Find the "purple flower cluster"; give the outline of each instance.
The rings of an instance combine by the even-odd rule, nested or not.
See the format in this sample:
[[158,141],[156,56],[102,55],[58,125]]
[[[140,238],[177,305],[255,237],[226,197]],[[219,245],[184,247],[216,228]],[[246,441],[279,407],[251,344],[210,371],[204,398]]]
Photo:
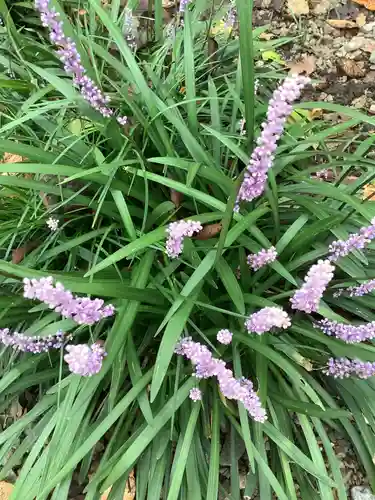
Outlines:
[[0,329],[0,343],[6,346],[23,352],[38,353],[46,352],[52,349],[58,349],[62,347],[66,341],[70,339],[71,337],[64,338],[64,333],[60,330],[55,334],[44,337],[36,336],[29,336],[16,332],[10,333],[10,329],[6,328],[4,329]]
[[224,27],[225,29],[229,29],[233,28],[237,20],[237,11],[236,7],[235,2],[231,2],[230,6],[226,14],[224,22]]
[[319,321],[314,325],[318,328],[325,334],[329,336],[333,336],[347,343],[358,343],[375,338],[375,321],[367,323],[368,324],[354,325],[346,324],[326,319],[324,319]]
[[70,345],[66,347],[67,354],[64,356],[64,360],[68,363],[70,371],[81,376],[91,376],[99,372],[102,366],[103,359],[106,355],[104,348],[98,343],[94,343],[91,347],[86,344]]
[[329,247],[329,257],[328,255],[329,260],[335,262],[341,257],[346,256],[352,252],[357,249],[360,250],[365,248],[375,237],[375,217],[371,221],[371,225],[361,228],[358,233],[351,234],[346,240],[338,240],[333,242]]
[[292,308],[309,313],[318,311],[320,301],[327,286],[333,277],[335,268],[330,262],[329,260],[319,260],[317,264],[313,265],[309,270],[304,279],[304,283],[301,288],[297,290],[292,298],[291,297]]
[[66,73],[73,76],[73,82],[79,89],[81,94],[88,103],[105,117],[111,117],[114,111],[108,107],[109,99],[99,88],[92,79],[85,75],[86,71],[82,64],[75,42],[64,34],[63,27],[63,23],[58,12],[50,6],[50,0],[35,0],[35,8],[39,11],[42,23],[50,32],[50,41],[60,48],[56,52],[59,58],[64,65],[64,69]]
[[189,395],[190,399],[195,402],[200,401],[202,398],[202,393],[200,389],[198,388],[194,388],[190,390]]
[[375,363],[368,362],[364,362],[357,359],[353,360],[350,360],[346,358],[330,358],[324,371],[325,374],[332,376],[335,378],[347,378],[353,375],[355,375],[362,379],[366,379],[375,375]]
[[246,320],[245,325],[248,333],[255,333],[259,335],[269,331],[273,328],[280,328],[287,329],[292,324],[288,315],[282,308],[276,307],[266,307],[253,314]]
[[352,286],[345,289],[339,289],[334,293],[334,297],[338,297],[342,295],[344,293],[348,293],[350,297],[358,296],[362,296],[372,292],[375,288],[375,279],[373,279],[356,286]]
[[254,391],[252,382],[244,378],[239,379],[235,379],[231,370],[227,368],[225,362],[214,358],[208,348],[200,343],[192,341],[190,337],[182,339],[177,345],[175,351],[177,354],[182,355],[189,359],[195,367],[195,375],[198,379],[202,378],[217,377],[222,394],[227,398],[242,402],[244,406],[255,421],[264,422],[267,418],[265,410],[261,406],[260,400],[256,392]]
[[180,14],[183,14],[185,12],[186,8],[189,4],[191,0],[180,0],[179,11]]
[[54,285],[52,277],[38,279],[24,279],[24,297],[31,299],[37,299],[47,304],[52,309],[59,313],[64,317],[73,319],[76,323],[90,325],[114,314],[115,310],[113,304],[105,305],[103,299],[91,299],[87,297],[78,297],[73,295],[69,290],[65,290],[64,286],[58,282]]
[[169,224],[166,230],[168,236],[166,244],[166,249],[167,255],[171,258],[176,258],[182,253],[183,249],[183,241],[185,237],[192,237],[194,233],[199,232],[203,229],[201,223],[197,221],[186,220],[181,220]]
[[258,252],[256,254],[252,254],[248,255],[247,260],[248,265],[255,271],[259,270],[261,268],[266,265],[275,261],[277,257],[277,253],[276,248],[272,246],[268,249],[262,249]]
[[267,172],[272,166],[278,139],[280,138],[287,118],[292,111],[292,103],[299,97],[304,86],[310,82],[309,78],[299,75],[295,75],[285,79],[281,86],[275,91],[270,101],[266,120],[262,125],[262,131],[260,136],[257,141],[257,145],[252,154],[249,165],[247,166],[243,181],[239,190],[235,210],[239,211],[239,205],[241,201],[250,201],[262,194],[265,188],[267,180]]
[[227,345],[228,345],[231,343],[233,335],[228,329],[222,329],[218,331],[217,336],[217,341],[222,344]]

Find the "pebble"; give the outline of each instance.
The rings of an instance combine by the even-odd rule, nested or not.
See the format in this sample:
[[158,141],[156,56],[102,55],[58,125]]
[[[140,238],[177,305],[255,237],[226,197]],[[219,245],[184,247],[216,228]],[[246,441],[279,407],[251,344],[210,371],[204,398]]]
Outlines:
[[356,486],[351,489],[351,494],[352,500],[375,500],[375,495],[373,495],[371,491],[368,487],[364,486]]
[[375,104],[372,104],[369,109],[369,113],[375,115]]
[[370,33],[375,30],[375,22],[370,22],[372,23],[368,23],[361,27],[360,30],[361,32],[369,34]]
[[352,52],[362,48],[362,47],[368,43],[368,41],[365,37],[357,36],[350,41],[350,42],[345,45],[344,49],[348,52]]

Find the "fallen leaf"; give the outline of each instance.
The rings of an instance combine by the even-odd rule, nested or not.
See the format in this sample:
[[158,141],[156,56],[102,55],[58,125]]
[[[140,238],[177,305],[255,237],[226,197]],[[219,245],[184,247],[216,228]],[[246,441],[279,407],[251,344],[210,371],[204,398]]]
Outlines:
[[288,67],[290,68],[290,74],[299,74],[306,73],[304,74],[309,75],[311,74],[315,71],[316,67],[316,59],[314,56],[310,55],[311,56],[305,56],[301,59],[299,61],[288,63]]
[[176,207],[176,208],[180,206],[183,195],[182,193],[173,189],[171,189],[171,200],[174,204]]
[[371,11],[375,11],[375,0],[353,0],[354,2],[365,7],[366,8]]
[[327,22],[329,25],[335,28],[342,29],[350,29],[358,27],[358,25],[356,22],[344,19],[328,19]]
[[274,61],[278,63],[279,64],[285,64],[285,63],[279,54],[274,51],[265,51],[263,52],[262,53],[262,59],[266,61]]
[[360,12],[357,17],[356,19],[356,23],[358,27],[361,27],[365,25],[366,23],[366,15],[362,12]]
[[264,32],[259,35],[259,39],[262,40],[268,41],[272,39],[273,37],[274,39],[274,34],[265,32]]
[[8,500],[12,494],[14,487],[13,485],[4,481],[0,481],[0,500]]
[[12,262],[13,264],[17,264],[21,262],[24,258],[28,252],[29,252],[35,248],[38,247],[39,243],[35,241],[33,241],[27,243],[21,247],[17,248],[12,251]]
[[309,12],[309,6],[307,0],[288,0],[288,8],[291,12],[293,14],[297,16],[310,13]]
[[4,156],[0,163],[20,163],[24,161],[26,159],[21,156],[16,154],[8,153],[4,153]]
[[365,76],[366,74],[366,70],[357,62],[351,59],[343,59],[339,61],[338,60],[338,65],[343,71],[346,75],[352,78],[361,78]]
[[202,240],[206,240],[211,238],[215,236],[220,232],[222,228],[222,224],[220,223],[216,223],[214,224],[210,224],[203,227],[202,231],[201,231],[194,237],[197,239]]
[[318,119],[322,118],[323,114],[323,109],[319,108],[314,108],[309,112],[309,116],[311,120]]
[[[134,474],[134,471],[131,471],[127,483],[123,498],[123,500],[133,500],[135,499],[136,491],[136,486]],[[99,500],[107,500],[111,490],[110,486],[102,495]],[[0,500],[2,500],[1,498],[0,496]]]
[[367,199],[371,201],[375,201],[375,185],[373,184],[368,184],[364,186],[363,195],[363,199]]

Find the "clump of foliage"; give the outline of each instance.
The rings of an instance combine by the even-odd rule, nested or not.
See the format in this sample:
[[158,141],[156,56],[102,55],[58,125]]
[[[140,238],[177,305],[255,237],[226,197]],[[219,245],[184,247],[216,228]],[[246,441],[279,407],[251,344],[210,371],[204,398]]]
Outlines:
[[[283,76],[272,69],[258,71],[259,93],[254,94],[254,56],[280,42],[259,42],[258,31],[251,32],[251,5],[241,0],[237,4],[239,36],[211,38],[210,27],[224,15],[200,0],[188,5],[172,37],[163,36],[162,2],[155,2],[154,41],[135,52],[124,32],[124,15],[117,0],[104,7],[99,0],[71,3],[37,0],[37,8],[54,7],[60,14],[63,32],[76,46],[75,61],[110,102],[91,99],[86,80],[74,81],[65,72],[34,8],[23,3],[10,12],[0,3],[6,29],[0,52],[2,105],[0,151],[22,156],[23,162],[1,164],[0,271],[2,334],[0,404],[4,414],[17,400],[27,410],[0,435],[1,478],[17,470],[14,498],[66,499],[78,483],[89,500],[99,499],[101,492],[112,486],[110,498],[122,498],[129,474],[135,473],[137,499],[197,499],[240,498],[239,451],[243,444],[247,476],[244,495],[248,497],[258,488],[262,500],[275,496],[285,500],[300,498],[346,499],[346,486],[330,440],[331,432],[345,435],[354,447],[370,481],[374,484],[375,418],[373,379],[335,378],[335,361],[327,368],[328,358],[347,358],[350,376],[365,373],[359,362],[375,362],[371,333],[354,345],[335,337],[336,323],[374,322],[375,297],[344,291],[370,278],[375,260],[370,239],[339,258],[333,240],[343,240],[371,222],[375,209],[356,195],[374,177],[370,152],[375,137],[355,132],[340,140],[340,135],[364,121],[373,125],[375,120],[357,111],[323,103],[299,103],[285,126],[262,192],[235,212],[238,194],[275,81]],[[226,383],[237,384],[235,377],[251,383],[268,420],[252,421],[239,397],[230,397]],[[307,313],[296,293],[308,272],[321,258],[327,276]],[[329,107],[351,118],[338,126],[306,119],[301,110]],[[184,228],[183,253],[165,249],[170,224],[183,220],[197,223]],[[102,297],[95,320],[86,321],[81,309],[83,296]],[[221,482],[222,443],[230,442],[230,482]],[[213,376],[201,381],[191,374],[207,366],[189,348],[205,353]],[[311,175],[323,168],[337,172],[337,181],[329,184]],[[41,279],[51,277],[42,288],[23,294],[23,279],[37,287]],[[24,9],[28,9],[27,30],[17,29]],[[92,362],[88,371],[74,364],[84,356]],[[59,303],[50,287],[63,283]],[[358,178],[353,185],[343,181],[354,169]],[[66,353],[65,344],[84,347]],[[115,314],[105,314],[109,303],[113,304]],[[219,372],[222,366],[221,359],[232,373]]]

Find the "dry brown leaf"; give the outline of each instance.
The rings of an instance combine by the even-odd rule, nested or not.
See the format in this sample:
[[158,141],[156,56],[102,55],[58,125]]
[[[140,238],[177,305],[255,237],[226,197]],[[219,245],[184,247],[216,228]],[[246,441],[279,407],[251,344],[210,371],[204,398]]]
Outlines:
[[14,488],[14,486],[13,485],[9,483],[4,481],[0,481],[0,500],[8,500],[10,497]]
[[365,25],[366,23],[366,15],[362,12],[360,12],[357,17],[356,19],[356,23],[358,27],[361,27]]
[[[123,500],[133,500],[135,499],[136,491],[136,486],[134,474],[134,471],[132,471],[129,476],[127,483],[126,489],[124,493]],[[109,487],[102,495],[99,500],[107,500],[110,492],[111,491],[111,487]],[[0,496],[0,500],[2,500],[1,498]]]
[[343,70],[343,71],[346,75],[352,78],[361,78],[365,76],[366,74],[366,70],[357,62],[351,59],[343,59],[338,62],[339,67]]
[[317,119],[318,119],[322,118],[323,114],[323,109],[319,108],[313,108],[309,113],[309,115],[312,120]]
[[357,28],[358,26],[356,22],[344,19],[328,19],[327,22],[329,25],[335,28],[342,29],[348,29]]
[[368,199],[371,201],[375,201],[375,185],[373,184],[368,184],[364,186],[363,197],[363,199]]
[[12,253],[12,262],[13,264],[17,264],[21,262],[24,258],[26,254],[38,246],[39,243],[35,241],[30,241],[32,242],[29,242],[23,246],[13,250]]
[[365,7],[366,8],[371,11],[375,11],[375,0],[353,0],[354,2]]
[[265,32],[264,32],[259,35],[259,39],[262,40],[268,41],[274,38],[274,34]]
[[310,13],[309,12],[309,6],[307,0],[288,0],[288,4],[287,2],[288,8],[292,14],[297,16]]
[[202,231],[201,231],[194,237],[197,239],[202,240],[206,240],[211,238],[219,234],[222,228],[222,224],[220,223],[216,223],[214,224],[210,224],[203,227]]
[[288,63],[288,67],[290,68],[290,74],[300,74],[304,73],[308,75],[312,74],[315,70],[316,66],[316,59],[314,56],[310,55],[311,56],[304,56],[301,60],[294,62]]
[[180,206],[183,196],[184,195],[180,192],[173,189],[171,189],[171,200],[177,208]]
[[3,163],[20,163],[24,161],[25,159],[25,158],[19,155],[14,154],[10,153],[4,153],[4,156],[2,161],[0,162]]

